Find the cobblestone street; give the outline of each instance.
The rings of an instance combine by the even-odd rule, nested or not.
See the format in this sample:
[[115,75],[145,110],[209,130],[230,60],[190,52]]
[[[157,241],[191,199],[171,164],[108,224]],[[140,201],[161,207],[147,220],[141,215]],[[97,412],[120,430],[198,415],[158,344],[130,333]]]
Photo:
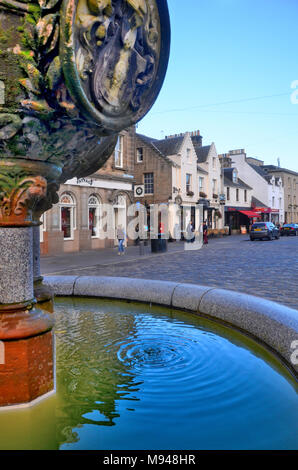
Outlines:
[[116,249],[111,250],[73,254],[66,254],[62,256],[42,258],[41,264],[43,275],[48,274],[115,276],[165,280],[205,285],[233,290],[266,298],[294,308],[298,309],[298,237],[282,237],[278,240],[268,241],[250,241],[247,236],[234,236],[210,240],[208,246],[196,251],[184,251],[182,242],[169,244],[169,252],[162,254],[151,254],[148,246],[144,256],[139,256],[139,247],[130,247],[124,257],[118,257]]

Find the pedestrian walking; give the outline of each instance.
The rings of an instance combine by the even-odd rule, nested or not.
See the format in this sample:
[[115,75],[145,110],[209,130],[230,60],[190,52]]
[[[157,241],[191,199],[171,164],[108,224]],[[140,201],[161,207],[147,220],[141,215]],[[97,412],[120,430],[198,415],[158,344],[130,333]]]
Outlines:
[[125,249],[124,250],[125,233],[124,229],[122,225],[118,225],[117,231],[118,247],[118,255],[124,255]]
[[189,221],[189,222],[186,229],[186,233],[187,243],[190,243],[192,241],[193,237],[193,233],[194,229],[193,228],[192,221]]
[[203,228],[203,241],[204,245],[207,245],[208,243],[208,228],[207,221],[204,221]]

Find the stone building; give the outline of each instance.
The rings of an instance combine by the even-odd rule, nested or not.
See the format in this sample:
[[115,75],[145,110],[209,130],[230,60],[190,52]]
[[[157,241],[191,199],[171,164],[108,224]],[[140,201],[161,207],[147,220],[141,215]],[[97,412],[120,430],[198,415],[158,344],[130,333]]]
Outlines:
[[[240,225],[248,225],[248,218],[250,223],[258,220],[267,221],[271,221],[275,223],[284,223],[284,187],[282,179],[277,175],[270,175],[265,169],[263,161],[257,158],[247,157],[244,149],[233,150],[228,153],[219,155],[220,160],[225,173],[225,190],[227,199],[225,220],[227,224],[231,223],[234,229],[240,229]],[[236,200],[231,208],[229,198],[231,198],[232,183],[234,183],[236,195]],[[242,201],[246,204],[240,204],[241,200],[241,188],[235,186],[236,181],[242,185],[244,199],[243,197]],[[235,212],[236,209],[239,214],[229,215],[229,212]],[[246,215],[246,219],[242,216]],[[250,207],[248,211],[248,204]]]
[[259,217],[251,211],[252,202],[253,189],[238,177],[238,173],[237,168],[223,168],[224,174],[224,186],[226,203],[225,206],[225,225],[230,226],[232,230],[239,231],[242,226],[247,227],[250,225],[251,219],[255,222]]
[[284,223],[298,223],[298,173],[294,171],[283,168],[273,165],[263,165],[262,168],[268,175],[273,176],[275,180],[281,179],[284,192],[284,201],[283,205],[284,215]]
[[262,207],[257,207],[261,204],[257,203],[253,203],[254,209],[264,211],[264,217],[266,212],[268,216],[263,219],[265,220],[269,220],[275,223],[284,224],[284,187],[283,183],[282,178],[276,175],[271,174],[267,174],[264,168],[264,162],[260,159],[248,157],[246,160],[249,165],[267,182],[267,189],[268,193],[267,204],[267,209],[263,210]]
[[[44,214],[40,231],[41,239],[41,254],[47,255],[91,249],[97,249],[109,247],[113,247],[117,242],[115,238],[116,227],[121,224],[126,229],[128,221],[127,208],[133,201],[133,192],[135,149],[135,128],[133,127],[120,133],[114,153],[100,170],[85,178],[74,178],[61,185],[59,192],[60,201],[52,209]],[[108,205],[110,212],[104,211],[104,205]]]
[[202,148],[202,137],[198,131],[173,135],[161,140],[154,139],[140,134],[136,134],[136,156],[134,173],[136,186],[143,186],[144,191],[141,197],[135,194],[135,202],[143,203],[148,209],[154,204],[164,204],[168,207],[169,215],[169,229],[171,237],[177,238],[177,230],[183,233],[189,221],[192,221],[195,230],[199,230],[200,222],[196,212],[196,205],[200,203],[204,205],[206,219],[208,219],[210,229],[223,228],[222,206],[220,202],[220,196],[223,192],[223,182],[220,165],[214,144]]
[[223,173],[217,151],[214,143],[207,146],[200,146],[195,135],[192,139],[194,144],[197,156],[197,172],[199,191],[199,202],[204,206],[204,220],[207,220],[208,226],[210,230],[222,229],[224,225],[224,206],[225,202],[224,185],[224,180]]

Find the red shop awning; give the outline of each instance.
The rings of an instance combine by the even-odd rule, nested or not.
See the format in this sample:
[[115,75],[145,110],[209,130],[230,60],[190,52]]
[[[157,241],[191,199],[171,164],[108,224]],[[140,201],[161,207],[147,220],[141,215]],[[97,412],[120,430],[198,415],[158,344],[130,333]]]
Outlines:
[[256,217],[257,218],[261,217],[260,216],[260,215],[253,211],[238,211],[250,218]]

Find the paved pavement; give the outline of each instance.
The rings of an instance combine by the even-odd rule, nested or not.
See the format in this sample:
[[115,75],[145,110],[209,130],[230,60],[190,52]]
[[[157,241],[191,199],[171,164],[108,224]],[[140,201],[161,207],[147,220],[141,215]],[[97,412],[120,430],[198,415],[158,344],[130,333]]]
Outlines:
[[234,290],[263,297],[289,306],[298,310],[298,237],[282,237],[278,240],[268,241],[257,241],[251,242],[246,235],[240,235],[209,240],[209,245],[196,251],[185,251],[183,242],[168,243],[168,253],[158,254],[151,254],[149,246],[145,248],[145,254],[141,256],[139,252],[139,247],[129,247],[125,255],[120,257],[115,249],[65,254],[52,257],[41,257],[41,267],[43,275],[49,274],[92,275],[117,276],[165,280],[204,285]]

